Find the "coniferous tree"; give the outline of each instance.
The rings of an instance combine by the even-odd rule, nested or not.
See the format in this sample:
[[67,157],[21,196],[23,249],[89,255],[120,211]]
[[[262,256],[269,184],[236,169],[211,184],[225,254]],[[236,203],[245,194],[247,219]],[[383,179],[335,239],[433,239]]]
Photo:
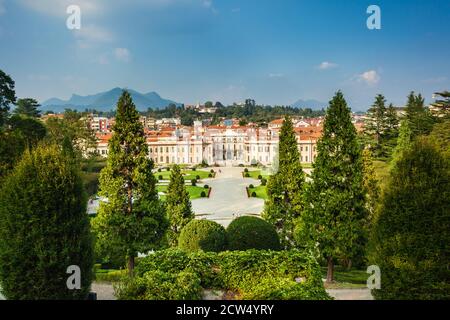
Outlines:
[[399,134],[397,141],[397,144],[395,148],[393,153],[393,157],[391,162],[391,166],[395,166],[395,164],[400,154],[411,147],[414,139],[410,124],[408,120],[403,120],[400,125]]
[[[89,291],[92,278],[93,256],[89,219],[86,212],[86,200],[78,166],[56,145],[36,147],[32,152],[26,151],[22,159],[11,174],[4,180],[0,194],[0,286],[7,299],[86,299]],[[76,266],[80,268],[81,290],[69,290],[67,284],[70,274],[66,273],[69,266]]]
[[278,172],[271,176],[268,182],[267,189],[268,199],[265,204],[265,208],[263,214],[263,218],[274,225],[280,237],[283,246],[287,248],[293,246],[295,221],[299,216],[303,208],[302,194],[303,192],[303,186],[305,179],[303,170],[301,165],[299,152],[297,142],[297,138],[295,134],[292,121],[290,117],[286,116],[280,131],[279,142],[278,167]]
[[365,207],[365,195],[363,175],[363,164],[360,147],[356,135],[356,129],[351,121],[351,114],[342,92],[338,91],[330,102],[324,125],[323,134],[317,145],[318,155],[313,166],[312,181],[305,190],[305,209],[302,215],[297,228],[297,240],[306,242],[309,246],[318,250],[328,263],[327,282],[334,282],[334,262],[336,258],[351,259],[360,251],[361,239],[365,238],[364,232],[367,219],[367,211]]
[[430,133],[433,127],[435,121],[429,110],[425,108],[425,101],[421,94],[416,95],[414,92],[411,92],[408,98],[406,109],[406,118],[408,121],[414,137]]
[[374,141],[372,148],[377,155],[383,155],[382,144],[382,139],[385,133],[386,129],[386,98],[380,94],[376,96],[374,104],[370,107],[367,113],[367,119],[365,122],[364,130],[366,135],[373,137]]
[[7,74],[4,71],[0,70],[0,130],[5,123],[8,116],[9,110],[11,105],[13,105],[16,101],[15,87],[15,83],[13,79]]
[[449,163],[435,147],[423,138],[419,138],[410,148],[406,149],[398,155],[397,164],[391,171],[390,177],[381,201],[371,239],[373,251],[370,263],[381,267],[381,290],[372,290],[376,299],[448,299],[450,289],[448,264],[449,260],[448,245],[450,241],[450,171]]
[[164,237],[168,225],[163,204],[159,200],[156,188],[156,180],[153,174],[153,161],[148,158],[148,149],[142,125],[139,121],[139,115],[129,93],[125,91],[120,98],[117,107],[116,123],[113,127],[114,134],[110,141],[107,165],[100,174],[100,195],[108,199],[104,202],[101,202],[98,215],[94,220],[93,225],[98,237],[97,241],[104,247],[114,243],[115,249],[121,248],[128,261],[128,267],[129,275],[133,274],[136,256],[140,253],[146,253],[159,247]]
[[170,182],[167,189],[166,206],[167,213],[170,225],[168,233],[169,246],[176,247],[178,244],[178,239],[182,229],[192,220],[196,217],[192,209],[190,200],[190,196],[186,189],[185,182],[180,169],[179,165],[173,165],[171,172]]
[[16,107],[13,112],[15,114],[30,117],[36,118],[40,117],[40,112],[38,109],[40,106],[38,102],[34,99],[29,98],[25,98],[23,99],[18,99],[16,105]]
[[438,92],[433,95],[440,97],[436,99],[436,100],[432,105],[434,109],[434,114],[435,112],[438,117],[449,117],[450,115],[450,93],[449,91],[446,91],[442,92]]

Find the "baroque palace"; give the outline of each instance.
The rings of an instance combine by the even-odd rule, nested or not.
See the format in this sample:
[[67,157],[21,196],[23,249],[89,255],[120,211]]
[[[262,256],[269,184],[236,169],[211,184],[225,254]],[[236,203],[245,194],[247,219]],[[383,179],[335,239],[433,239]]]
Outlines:
[[[210,165],[227,166],[250,165],[260,164],[268,166],[277,162],[279,134],[283,119],[273,121],[265,128],[252,125],[242,126],[231,123],[216,126],[204,125],[200,121],[196,121],[192,127],[181,126],[175,121],[165,124],[161,122],[157,129],[149,129],[144,124],[149,150],[149,155],[158,166],[173,164],[198,165],[205,162]],[[313,162],[316,156],[316,144],[321,135],[322,129],[321,125],[322,119],[309,119],[294,121],[301,161],[309,164]],[[101,156],[107,157],[108,151],[108,142],[113,134],[107,129],[108,125],[102,123],[105,119],[98,120],[94,118],[92,127],[96,132],[98,140],[96,152]],[[146,119],[141,119],[142,123],[146,123]]]

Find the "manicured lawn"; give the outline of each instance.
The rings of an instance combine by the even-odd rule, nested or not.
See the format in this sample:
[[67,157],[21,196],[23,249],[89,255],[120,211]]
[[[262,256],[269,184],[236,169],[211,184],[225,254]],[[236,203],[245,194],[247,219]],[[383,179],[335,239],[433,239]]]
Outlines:
[[[202,187],[196,186],[186,186],[186,188],[190,195],[190,198],[191,200],[201,198],[201,194],[203,190],[207,195],[209,191],[209,190]],[[166,193],[167,191],[168,186],[166,185],[158,185],[157,188],[158,192],[162,192]],[[164,201],[166,197],[165,195],[161,195],[160,198]]]
[[[334,274],[336,283],[327,286],[328,289],[339,289],[348,288],[346,289],[355,288],[367,288],[367,280],[370,275],[371,274],[367,274],[365,270],[359,270],[353,269],[348,271],[339,266],[336,266]],[[327,268],[323,266],[322,270],[323,278],[326,278]]]
[[[253,170],[255,171],[249,170],[249,172],[248,172],[250,176],[249,178],[258,179],[258,176],[261,175],[262,175],[263,178],[268,179],[270,175],[265,173],[263,174],[261,170]],[[245,176],[245,173],[244,174]]]
[[[185,180],[185,181],[189,181],[196,178],[198,175],[201,179],[205,179],[209,178],[210,171],[209,173],[209,171],[195,170],[197,171],[189,170],[183,170],[182,173]],[[155,172],[154,174],[157,179],[158,179],[161,174],[164,180],[170,180],[171,171],[163,170],[160,172]]]
[[256,197],[262,199],[266,200],[267,198],[267,190],[266,186],[258,186],[254,188],[249,188],[249,191],[250,197],[253,192],[256,192]]

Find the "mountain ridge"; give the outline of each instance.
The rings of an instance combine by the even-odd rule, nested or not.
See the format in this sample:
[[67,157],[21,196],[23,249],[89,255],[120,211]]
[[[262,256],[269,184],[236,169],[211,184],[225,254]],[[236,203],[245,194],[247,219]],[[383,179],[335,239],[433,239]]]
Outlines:
[[132,97],[137,109],[140,111],[145,111],[149,108],[156,109],[161,109],[173,104],[180,106],[181,104],[171,100],[162,98],[159,94],[154,91],[152,91],[145,93],[141,93],[135,90],[117,87],[110,90],[85,96],[74,94],[67,100],[56,98],[51,98],[42,102],[41,107],[44,111],[62,112],[67,108],[76,109],[74,110],[82,111],[86,109],[95,109],[99,111],[107,111],[114,110],[121,95],[124,90],[128,91]]

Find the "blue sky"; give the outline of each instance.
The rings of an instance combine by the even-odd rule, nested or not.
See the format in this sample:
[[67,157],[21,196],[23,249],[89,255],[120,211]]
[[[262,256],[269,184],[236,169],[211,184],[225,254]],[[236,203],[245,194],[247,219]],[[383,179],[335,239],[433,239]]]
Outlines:
[[[117,86],[132,88],[141,92],[156,91],[164,97],[183,103],[194,103],[209,100],[230,103],[253,97],[259,104],[290,104],[299,99],[315,99],[327,102],[337,89],[342,89],[354,111],[367,109],[377,93],[384,93],[390,103],[403,105],[410,90],[420,92],[430,101],[433,92],[450,88],[450,0],[389,0],[384,1],[346,0],[116,0],[0,0],[0,68],[15,78],[18,97],[34,97],[41,101],[53,97],[68,99],[72,93],[85,95],[107,90]],[[82,27],[78,32],[66,28],[66,9],[69,4],[78,4],[82,11]],[[372,4],[380,5],[382,15],[382,30],[370,30],[366,27],[367,7]]]

